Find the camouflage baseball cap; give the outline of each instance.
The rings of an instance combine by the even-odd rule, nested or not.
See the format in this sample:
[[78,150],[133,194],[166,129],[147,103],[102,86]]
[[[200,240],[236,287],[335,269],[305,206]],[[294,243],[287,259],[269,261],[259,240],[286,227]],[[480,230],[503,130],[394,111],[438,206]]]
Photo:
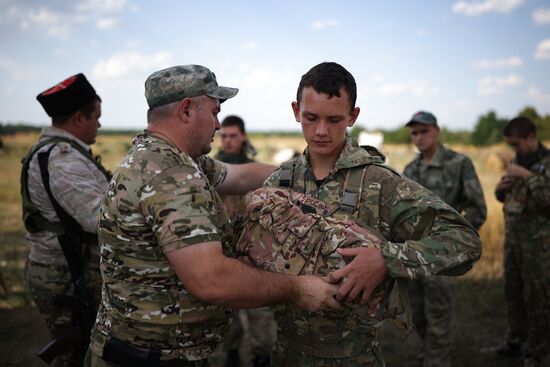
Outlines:
[[206,67],[199,65],[182,65],[171,67],[152,73],[145,82],[145,97],[150,108],[152,108],[181,100],[187,97],[195,97],[205,95],[218,99],[222,102],[235,96],[238,92],[237,88],[218,86],[216,79],[215,74]]
[[410,126],[416,123],[419,123],[427,125],[438,126],[436,117],[431,113],[426,111],[418,111],[413,115],[411,119],[405,126]]

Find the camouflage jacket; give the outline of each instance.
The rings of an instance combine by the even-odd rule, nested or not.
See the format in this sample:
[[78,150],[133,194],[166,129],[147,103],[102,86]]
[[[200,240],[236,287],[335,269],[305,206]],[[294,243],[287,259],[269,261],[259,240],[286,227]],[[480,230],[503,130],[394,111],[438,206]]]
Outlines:
[[[85,231],[95,233],[97,230],[99,205],[108,183],[105,176],[89,158],[85,157],[68,143],[60,142],[52,150],[49,157],[49,165],[50,185],[53,196],[64,210],[81,225]],[[26,237],[30,247],[29,259],[37,263],[56,265],[66,265],[66,260],[55,233],[44,231],[34,233],[27,233]],[[28,173],[28,185],[30,201],[40,210],[43,217],[52,223],[58,221],[57,215],[44,188],[37,157],[39,152],[47,151],[52,146],[48,144],[41,148],[31,158]],[[68,132],[62,129],[54,127],[45,127],[42,132],[39,142],[54,137],[61,137],[71,139],[87,150],[91,148]],[[90,251],[97,252],[96,248]]]
[[[297,158],[292,186],[292,190],[308,193],[332,206],[339,204],[346,173],[349,169],[362,169],[365,164],[373,164],[377,172],[375,181],[364,183],[365,187],[369,185],[381,185],[381,200],[379,205],[372,205],[367,198],[361,197],[355,221],[368,225],[379,231],[387,240],[381,244],[382,253],[391,277],[413,279],[440,274],[445,275],[460,275],[468,271],[481,254],[481,244],[478,234],[463,217],[438,197],[420,185],[406,178],[400,176],[392,170],[382,165],[384,160],[378,155],[371,154],[362,147],[358,147],[349,137],[329,176],[317,183],[308,161],[308,152]],[[428,208],[432,208],[436,214],[431,227],[422,239],[417,241],[410,239],[423,214]],[[277,170],[266,181],[266,185],[275,187],[279,184],[281,170]],[[374,217],[379,217],[379,223],[371,222]],[[363,190],[361,194],[366,195],[368,190]]]
[[[237,214],[244,212],[245,207],[244,196],[242,195],[223,195],[221,197],[226,210],[229,217],[233,220]],[[244,151],[239,154],[228,154],[223,151],[219,151],[214,158],[222,162],[232,164],[242,164],[254,162],[254,160],[248,157]]]
[[426,167],[422,161],[422,155],[420,154],[411,162],[405,167],[404,175],[425,187],[440,197],[448,204],[459,212],[464,213],[465,218],[478,230],[486,220],[487,210],[482,188],[471,160],[463,154],[460,154],[440,144],[429,165]]
[[107,337],[115,337],[140,350],[161,349],[161,359],[176,359],[197,360],[206,358],[222,340],[229,322],[231,311],[224,307],[204,303],[188,293],[168,261],[165,253],[202,242],[220,241],[227,251],[232,233],[222,202],[213,188],[225,178],[227,170],[225,165],[206,156],[194,160],[160,138],[146,131],[134,137],[134,144],[114,174],[101,205],[98,235],[101,249],[101,270],[104,283],[102,303],[92,333],[91,349],[101,357]]
[[[500,201],[504,203],[504,211],[507,216],[542,217],[550,218],[550,151],[540,144],[538,151],[539,158],[537,162],[531,165],[528,169],[535,175],[525,180],[516,178],[511,190],[509,191],[495,191],[496,198]],[[517,164],[517,157],[511,162]]]

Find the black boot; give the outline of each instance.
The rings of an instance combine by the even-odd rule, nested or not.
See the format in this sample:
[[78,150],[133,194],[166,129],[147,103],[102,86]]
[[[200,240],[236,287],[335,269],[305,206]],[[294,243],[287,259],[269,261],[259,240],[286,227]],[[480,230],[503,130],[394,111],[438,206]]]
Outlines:
[[253,360],[253,367],[270,367],[271,365],[271,361],[270,356],[256,356]]
[[228,351],[224,365],[224,367],[240,367],[240,363],[239,350],[235,349],[232,349]]

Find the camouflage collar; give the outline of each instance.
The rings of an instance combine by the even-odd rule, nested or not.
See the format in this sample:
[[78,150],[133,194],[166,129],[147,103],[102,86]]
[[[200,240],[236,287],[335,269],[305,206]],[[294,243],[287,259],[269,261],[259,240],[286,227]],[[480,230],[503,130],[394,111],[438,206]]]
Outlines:
[[76,142],[80,145],[86,150],[90,150],[90,146],[85,143],[69,132],[61,128],[59,128],[54,126],[50,126],[48,127],[44,127],[42,130],[42,136],[45,137],[61,137],[66,138],[72,140]]
[[134,137],[131,143],[136,146],[142,143],[146,143],[159,145],[163,148],[171,150],[175,154],[183,159],[183,160],[188,161],[193,160],[186,152],[182,152],[167,141],[161,137],[156,135],[149,130],[145,129]]
[[[438,144],[437,149],[429,165],[432,166],[436,167],[440,167],[444,165],[445,159],[446,161],[447,150],[443,144],[439,143]],[[418,166],[423,164],[422,159],[422,153],[419,153],[416,158],[415,162]]]
[[[332,174],[340,170],[374,163],[379,164],[383,164],[385,161],[385,157],[374,148],[370,147],[368,152],[365,148],[358,146],[357,142],[352,137],[346,137],[344,146],[334,166],[331,171]],[[300,158],[301,163],[309,167],[309,152],[307,147],[304,153]]]

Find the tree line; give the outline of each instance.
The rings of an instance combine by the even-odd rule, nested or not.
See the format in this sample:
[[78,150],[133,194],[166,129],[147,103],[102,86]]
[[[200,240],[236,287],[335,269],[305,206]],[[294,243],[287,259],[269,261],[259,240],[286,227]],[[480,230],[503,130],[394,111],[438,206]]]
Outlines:
[[[480,116],[479,116],[473,131],[465,130],[450,130],[443,127],[441,137],[444,143],[453,144],[460,144],[482,146],[494,144],[502,141],[502,128],[507,122],[509,118],[498,116],[496,112],[492,110]],[[542,115],[537,112],[535,108],[531,106],[527,106],[518,113],[518,116],[523,116],[529,118],[536,124],[540,140],[550,140],[550,115]],[[384,143],[403,144],[411,142],[408,129],[404,126],[393,130],[387,129],[380,130],[384,135]],[[39,132],[42,127],[22,123],[8,124],[0,122],[0,136],[5,135],[10,135],[22,132]],[[250,132],[249,136],[264,136],[268,135],[273,136],[301,136],[300,132]],[[136,134],[138,130],[126,130],[100,129],[98,134],[103,135]],[[357,137],[363,129],[357,125],[350,131],[351,135]]]

